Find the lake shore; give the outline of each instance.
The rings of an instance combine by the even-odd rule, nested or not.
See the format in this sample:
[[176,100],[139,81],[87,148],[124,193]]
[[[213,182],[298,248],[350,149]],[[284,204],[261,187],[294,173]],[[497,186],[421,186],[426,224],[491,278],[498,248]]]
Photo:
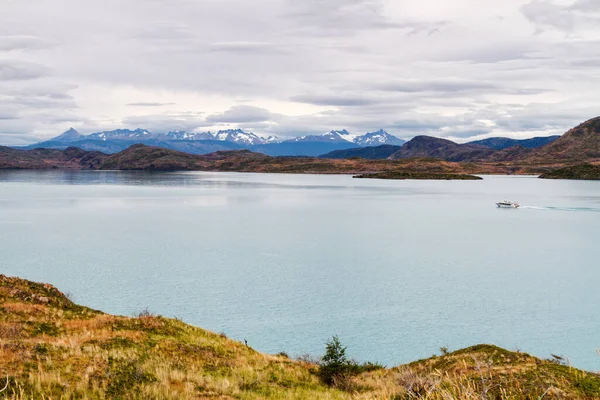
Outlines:
[[327,385],[320,377],[322,367],[306,356],[301,360],[290,359],[284,352],[274,356],[259,353],[246,344],[230,340],[223,334],[217,334],[142,310],[133,317],[115,316],[77,305],[53,286],[0,275],[0,330],[3,344],[0,348],[0,367],[7,376],[6,393],[16,400],[43,397],[159,399],[234,398],[257,399],[269,398],[328,399],[388,399],[420,397],[427,393],[429,399],[457,398],[466,400],[474,394],[504,398],[556,397],[589,398],[600,396],[600,376],[567,366],[562,359],[542,360],[521,352],[512,352],[490,345],[480,345],[453,352],[443,348],[438,356],[389,369],[372,363],[364,372],[340,375]]

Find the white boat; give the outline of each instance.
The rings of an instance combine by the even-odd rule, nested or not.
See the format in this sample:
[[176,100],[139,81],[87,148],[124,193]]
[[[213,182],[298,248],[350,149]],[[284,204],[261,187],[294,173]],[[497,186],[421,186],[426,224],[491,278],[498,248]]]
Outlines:
[[519,208],[520,206],[521,205],[517,202],[514,202],[505,200],[497,203],[496,202],[497,207],[502,208]]

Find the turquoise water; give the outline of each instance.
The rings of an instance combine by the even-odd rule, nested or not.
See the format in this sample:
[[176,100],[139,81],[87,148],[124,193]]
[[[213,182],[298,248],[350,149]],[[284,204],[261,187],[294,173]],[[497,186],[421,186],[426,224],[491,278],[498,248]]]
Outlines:
[[[51,283],[72,294],[77,302],[112,313],[129,315],[144,308],[243,340],[262,352],[320,355],[328,338],[337,333],[351,356],[362,361],[378,361],[391,366],[436,354],[442,345],[454,349],[478,343],[493,343],[511,349],[518,349],[546,358],[552,353],[567,356],[576,367],[600,371],[600,358],[594,350],[600,347],[600,182],[550,181],[527,177],[487,177],[482,181],[404,181],[356,180],[346,176],[191,173],[161,174],[113,172],[16,172],[0,172],[0,273]],[[496,209],[494,202],[505,199],[521,201],[522,209]]]

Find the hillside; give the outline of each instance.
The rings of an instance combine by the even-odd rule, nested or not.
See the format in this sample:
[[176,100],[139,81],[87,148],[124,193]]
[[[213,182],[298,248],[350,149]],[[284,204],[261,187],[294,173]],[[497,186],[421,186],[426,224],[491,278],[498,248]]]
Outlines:
[[[238,144],[226,141],[206,140],[187,141],[181,140],[160,140],[152,138],[147,138],[139,143],[148,146],[152,146],[194,154],[206,154],[218,151],[235,150],[243,149],[244,147]],[[74,146],[83,150],[90,151],[98,151],[109,154],[117,153],[126,149],[132,146],[132,141],[124,140],[115,140],[89,139],[85,138],[72,142],[68,142],[56,139],[25,147],[22,149],[29,150],[42,148],[62,150]]]
[[346,159],[354,157],[359,157],[365,159],[386,159],[399,150],[400,150],[401,146],[391,145],[380,145],[382,146],[371,147],[357,148],[333,151],[319,156],[319,158],[334,159]]
[[107,155],[102,153],[93,151],[89,152],[74,147],[70,147],[64,150],[38,149],[26,151],[0,146],[0,169],[49,169],[53,168],[68,169],[94,169],[99,167],[102,162],[106,159]]
[[[432,157],[414,157],[395,160],[369,160],[357,157],[346,159],[333,159],[302,157],[274,157],[245,150],[221,151],[204,155],[197,155],[156,147],[152,147],[138,144],[115,154],[109,155],[98,152],[89,152],[74,148],[62,150],[37,149],[33,150],[22,150],[0,147],[0,169],[91,169],[114,170],[167,171],[262,172],[272,173],[321,174],[355,174],[391,171],[403,172],[467,174],[542,174],[564,166],[566,163],[553,161],[526,163],[521,160],[533,151],[519,147],[514,147],[500,151],[477,148],[476,153],[486,155],[486,159],[469,162],[454,162]],[[439,151],[434,149],[428,153],[441,157],[440,152],[449,149],[445,147]],[[463,145],[453,145],[460,146],[453,154],[458,157],[464,149]],[[468,154],[475,158],[475,152],[467,149]],[[422,153],[413,151],[412,155]]]
[[445,399],[498,398],[592,399],[600,397],[600,376],[533,357],[524,353],[512,352],[490,345],[480,345],[390,369],[375,369],[337,380],[333,387],[325,385],[318,377],[318,364],[289,359],[286,355],[274,356],[259,353],[250,347],[221,335],[188,325],[181,321],[157,316],[143,310],[133,317],[115,316],[77,305],[53,286],[0,275],[0,371],[8,380],[4,395],[15,400],[38,399],[202,399],[408,399],[412,398]]
[[494,154],[496,150],[481,146],[466,144],[458,144],[445,139],[427,136],[417,136],[405,144],[396,152],[389,157],[392,160],[422,157],[438,158],[446,161],[459,162],[471,162],[484,160]]
[[151,147],[140,144],[136,144],[123,151],[108,157],[104,161],[99,167],[99,169],[119,170],[138,170],[161,171],[181,171],[198,169],[199,156],[158,147]]
[[587,161],[600,160],[600,117],[596,117],[585,122],[570,130],[554,142],[534,151],[526,160],[528,162],[546,162],[546,160],[552,160],[573,163],[579,163]]
[[572,166],[563,168],[550,172],[541,175],[540,178],[545,179],[558,179],[581,180],[600,180],[600,165],[583,164],[583,165]]
[[502,173],[504,167],[500,165],[481,167],[474,165],[464,165],[432,159],[415,159],[394,161],[357,159],[349,160],[336,160],[301,157],[272,157],[247,150],[217,152],[206,155],[194,155],[166,149],[138,144],[118,153],[111,155],[95,152],[86,152],[80,149],[52,150],[39,149],[26,151],[0,147],[0,167],[15,169],[50,169],[54,168],[77,169],[170,171],[193,171],[253,172],[293,173],[355,174],[369,172],[376,172],[399,169],[409,171],[441,173],[481,173],[485,171],[492,173]]
[[533,149],[542,147],[560,138],[560,136],[550,136],[548,137],[537,137],[526,139],[515,139],[500,137],[488,138],[486,139],[469,142],[467,144],[483,146],[497,150],[501,150],[516,146],[518,146],[529,149]]

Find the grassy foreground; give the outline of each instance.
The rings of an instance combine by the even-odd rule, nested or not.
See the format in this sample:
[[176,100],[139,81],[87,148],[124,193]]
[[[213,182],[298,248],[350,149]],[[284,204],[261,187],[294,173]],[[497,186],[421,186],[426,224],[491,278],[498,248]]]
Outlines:
[[240,343],[184,323],[143,312],[134,318],[108,315],[73,303],[53,286],[0,275],[0,389],[7,385],[0,398],[22,399],[352,399],[529,399],[600,398],[600,376],[516,352],[512,352],[490,345],[481,345],[391,369],[382,369],[337,379],[334,388],[322,383],[318,376],[318,365],[278,356],[262,354]]

